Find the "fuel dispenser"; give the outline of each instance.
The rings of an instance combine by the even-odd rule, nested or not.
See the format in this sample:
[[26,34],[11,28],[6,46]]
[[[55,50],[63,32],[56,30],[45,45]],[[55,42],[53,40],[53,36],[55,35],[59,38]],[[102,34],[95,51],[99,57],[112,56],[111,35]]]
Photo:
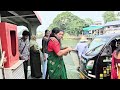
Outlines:
[[7,60],[4,64],[4,75],[5,79],[24,79],[24,71],[23,64],[24,60],[19,60],[19,55],[18,42],[17,27],[17,25],[12,24],[4,22],[1,22],[0,25],[0,36],[1,40],[2,50],[3,51],[5,52],[5,56]]
[[6,68],[8,68],[15,64],[17,61],[18,63],[19,57],[18,42],[17,30],[17,26],[9,23],[2,22],[1,24],[0,22],[0,35],[2,46],[2,50],[6,52],[5,55],[7,57],[7,61],[4,66]]

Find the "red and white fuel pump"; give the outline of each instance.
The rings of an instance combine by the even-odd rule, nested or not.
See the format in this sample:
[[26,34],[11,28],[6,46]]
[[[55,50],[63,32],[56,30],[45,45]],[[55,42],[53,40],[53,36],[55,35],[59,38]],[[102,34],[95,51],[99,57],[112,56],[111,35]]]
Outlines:
[[[4,22],[1,22],[0,25],[0,34],[1,44],[0,48],[2,49],[2,53],[1,58],[4,53],[4,57],[5,56],[7,61],[2,65],[5,66],[0,69],[3,71],[1,71],[4,78],[7,79],[24,79],[24,71],[23,64],[24,60],[19,60],[19,55],[18,42],[17,29],[17,25],[12,24]],[[3,59],[1,59],[1,63],[3,63],[3,61],[2,61]]]

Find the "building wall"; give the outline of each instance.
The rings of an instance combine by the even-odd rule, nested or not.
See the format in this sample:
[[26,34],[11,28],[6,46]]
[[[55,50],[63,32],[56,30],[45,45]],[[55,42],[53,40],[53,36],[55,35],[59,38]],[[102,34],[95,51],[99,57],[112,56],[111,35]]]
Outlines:
[[120,25],[115,25],[113,26],[109,26],[105,27],[105,30],[108,30],[120,28]]
[[104,34],[105,33],[120,33],[120,25],[115,25],[113,26],[109,26],[105,27],[104,31],[105,30]]

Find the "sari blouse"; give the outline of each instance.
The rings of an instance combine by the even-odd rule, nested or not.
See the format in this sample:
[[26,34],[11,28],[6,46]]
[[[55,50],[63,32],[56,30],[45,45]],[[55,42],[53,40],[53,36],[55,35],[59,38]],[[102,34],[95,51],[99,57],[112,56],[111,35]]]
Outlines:
[[52,41],[51,39],[48,44],[48,52],[52,52],[52,51],[56,53],[57,54],[60,50],[60,44],[58,40]]

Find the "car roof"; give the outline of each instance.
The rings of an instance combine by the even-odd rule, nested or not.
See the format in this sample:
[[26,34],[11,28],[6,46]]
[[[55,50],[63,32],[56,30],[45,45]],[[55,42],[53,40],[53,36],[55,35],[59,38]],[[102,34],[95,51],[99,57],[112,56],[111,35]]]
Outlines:
[[100,37],[104,38],[108,37],[113,38],[117,36],[120,36],[120,33],[113,33],[111,34],[105,34],[97,36],[95,37]]

